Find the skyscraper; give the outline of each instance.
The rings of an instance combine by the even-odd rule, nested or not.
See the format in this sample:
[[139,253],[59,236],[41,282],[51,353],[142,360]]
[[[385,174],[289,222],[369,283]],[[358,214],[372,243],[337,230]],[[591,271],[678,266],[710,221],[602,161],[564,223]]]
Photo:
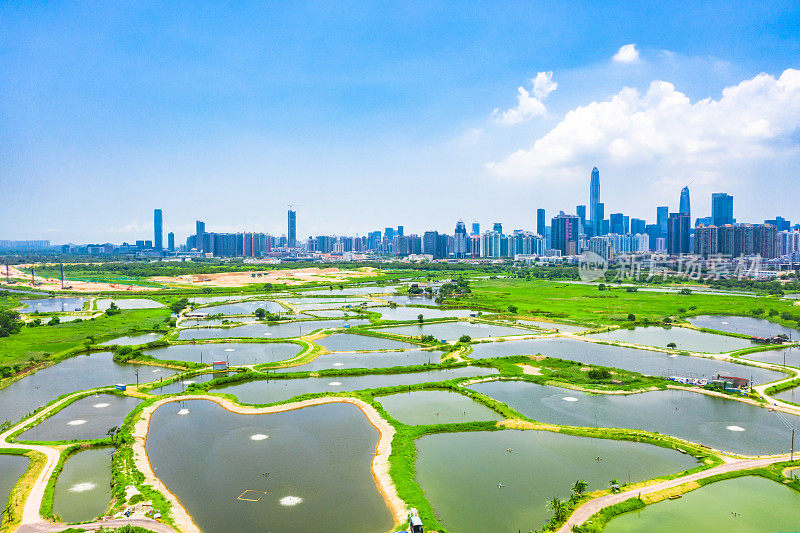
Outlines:
[[600,190],[599,171],[596,166],[591,170],[590,187],[590,202],[589,204],[592,235],[600,235],[600,222],[604,216],[598,214],[598,207],[600,196]]
[[577,205],[576,208],[576,213],[580,221],[580,232],[586,234],[587,230],[586,229],[586,205]]
[[202,221],[196,220],[195,248],[199,251],[204,251],[204,238],[206,233],[205,228],[205,223]]
[[296,212],[290,208],[288,211],[288,233],[287,246],[290,248],[297,248],[296,231]]
[[660,229],[661,235],[659,236],[666,236],[667,230],[667,222],[669,214],[668,211],[669,210],[668,206],[658,206],[657,208],[656,225],[658,225]]
[[729,224],[733,224],[733,196],[729,195],[726,193],[712,193],[712,224],[717,227]]
[[502,235],[503,233],[502,227],[502,223],[497,223],[497,222],[493,224],[493,231],[494,231]]
[[396,234],[398,236],[404,236],[404,226],[400,225],[397,227]]
[[578,251],[579,219],[576,215],[567,215],[561,212],[558,216],[554,217],[551,224],[552,230],[552,248],[560,250],[563,256],[577,255]]
[[545,228],[546,224],[545,215],[545,209],[539,208],[537,211],[537,234],[544,237],[546,232]]
[[472,228],[471,235],[479,235],[480,233],[480,224],[477,222],[473,222],[471,226]]
[[154,244],[155,250],[159,251],[163,250],[163,228],[162,209],[154,209]]
[[169,232],[168,235],[168,251],[172,252],[175,251],[175,236],[173,232]]
[[675,255],[691,253],[690,244],[690,236],[691,220],[689,214],[683,213],[673,213],[669,215],[668,223],[667,242],[666,242],[668,254]]
[[688,186],[686,186],[681,190],[680,199],[679,213],[689,215],[691,218],[690,199],[690,195]]
[[461,220],[459,220],[456,225],[453,241],[453,250],[450,251],[458,258],[466,257],[468,252],[469,242],[465,223]]

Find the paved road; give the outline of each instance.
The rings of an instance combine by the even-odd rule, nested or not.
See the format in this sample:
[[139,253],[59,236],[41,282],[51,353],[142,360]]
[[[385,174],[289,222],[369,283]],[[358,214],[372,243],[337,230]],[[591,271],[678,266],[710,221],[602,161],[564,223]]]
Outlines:
[[742,460],[734,461],[706,470],[641,488],[636,488],[615,494],[611,494],[590,500],[575,510],[563,526],[559,529],[557,533],[570,533],[573,526],[582,524],[599,511],[603,509],[639,495],[645,495],[676,487],[683,484],[714,476],[720,474],[763,467],[773,463],[790,460],[789,454],[767,458]]

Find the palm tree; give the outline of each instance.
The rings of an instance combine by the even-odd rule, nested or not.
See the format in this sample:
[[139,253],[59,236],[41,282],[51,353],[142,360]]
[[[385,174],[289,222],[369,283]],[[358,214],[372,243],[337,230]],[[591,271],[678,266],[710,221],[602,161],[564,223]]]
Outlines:
[[588,483],[583,480],[577,480],[574,484],[571,490],[579,496],[582,496],[588,487]]
[[554,517],[556,521],[563,521],[566,517],[566,507],[563,501],[557,497],[553,497],[547,504],[547,508],[554,513]]

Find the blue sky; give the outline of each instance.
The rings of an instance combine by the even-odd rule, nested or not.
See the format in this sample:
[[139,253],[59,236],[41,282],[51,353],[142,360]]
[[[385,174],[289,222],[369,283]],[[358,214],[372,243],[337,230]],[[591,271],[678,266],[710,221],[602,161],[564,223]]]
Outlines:
[[800,69],[800,7],[789,2],[693,2],[683,6],[625,2],[430,2],[408,3],[325,2],[263,3],[48,2],[35,4],[3,2],[0,15],[0,239],[48,238],[54,242],[115,242],[150,237],[153,207],[163,208],[165,226],[183,240],[200,217],[210,230],[285,232],[285,204],[297,204],[299,235],[355,233],[401,224],[411,233],[432,229],[451,231],[457,220],[504,223],[506,229],[535,227],[535,208],[544,206],[550,215],[587,202],[589,169],[598,164],[606,210],[652,219],[658,203],[676,207],[680,186],[689,182],[696,215],[708,215],[711,191],[734,193],[737,219],[759,221],[779,214],[797,221],[800,123],[800,92],[793,69]]

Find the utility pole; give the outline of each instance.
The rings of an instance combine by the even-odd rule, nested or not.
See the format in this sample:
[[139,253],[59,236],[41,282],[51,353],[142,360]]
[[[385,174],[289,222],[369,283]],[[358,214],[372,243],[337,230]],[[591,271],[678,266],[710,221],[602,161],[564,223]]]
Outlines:
[[795,430],[793,427],[792,431],[791,442],[791,453],[790,460],[793,461],[794,441]]
[[139,383],[139,368],[136,368],[135,371],[137,387],[138,389]]

